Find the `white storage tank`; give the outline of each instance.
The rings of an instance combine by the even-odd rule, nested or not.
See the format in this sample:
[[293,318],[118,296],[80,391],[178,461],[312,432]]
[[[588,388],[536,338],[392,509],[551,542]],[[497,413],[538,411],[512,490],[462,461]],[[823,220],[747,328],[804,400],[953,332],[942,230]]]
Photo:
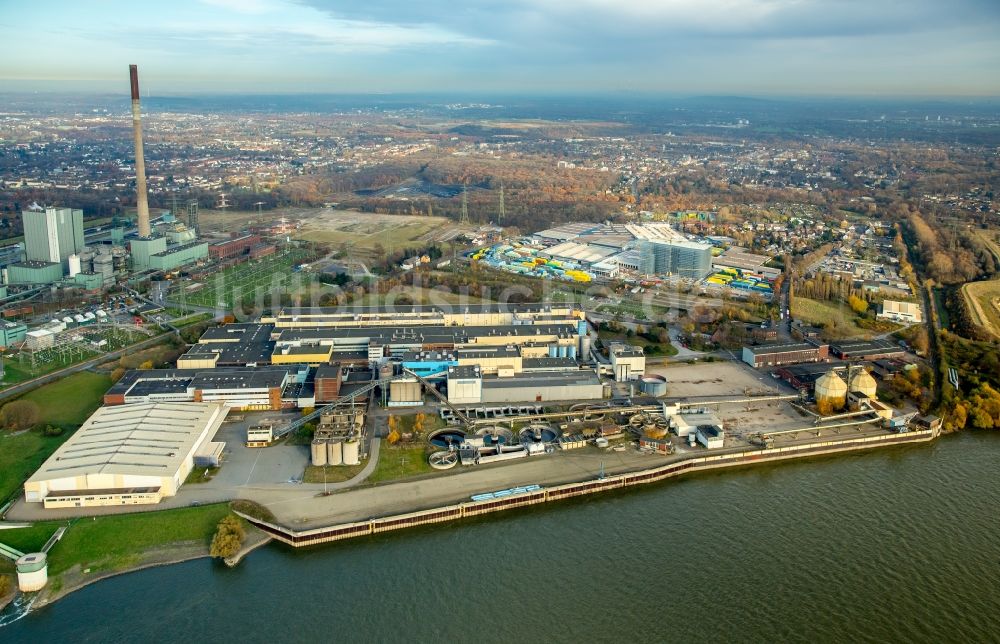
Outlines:
[[354,439],[350,439],[342,443],[343,447],[343,465],[358,465],[360,461],[359,451],[360,453],[360,444],[358,440]]
[[851,393],[859,393],[864,395],[871,399],[875,399],[877,394],[877,384],[873,377],[863,368],[859,368],[850,379],[849,388]]
[[329,465],[338,466],[343,464],[343,454],[342,441],[336,440],[327,443],[327,460]]
[[68,258],[68,274],[70,278],[74,277],[81,272],[81,259],[79,255],[75,254],[71,254]]
[[328,458],[326,444],[322,441],[318,440],[314,440],[311,444],[311,457],[313,466],[324,466],[328,464],[327,457]]
[[23,592],[33,592],[41,590],[47,584],[47,555],[41,552],[25,554],[16,560],[16,565],[19,590]]

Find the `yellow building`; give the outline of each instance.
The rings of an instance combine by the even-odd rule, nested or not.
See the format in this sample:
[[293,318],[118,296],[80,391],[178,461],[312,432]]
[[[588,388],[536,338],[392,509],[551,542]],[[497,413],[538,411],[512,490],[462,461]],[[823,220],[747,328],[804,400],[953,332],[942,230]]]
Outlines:
[[329,364],[333,349],[333,345],[314,345],[286,346],[275,349],[271,356],[272,365],[293,364],[306,364],[314,366],[322,364]]

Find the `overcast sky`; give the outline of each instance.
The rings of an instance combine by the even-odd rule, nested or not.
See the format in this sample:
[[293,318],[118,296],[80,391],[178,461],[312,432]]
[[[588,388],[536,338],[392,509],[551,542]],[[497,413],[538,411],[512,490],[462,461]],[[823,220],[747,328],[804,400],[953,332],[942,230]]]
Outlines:
[[155,3],[135,0],[0,0],[0,32],[5,40],[0,62],[0,87],[110,91],[127,88],[127,63],[139,63],[142,85],[156,95],[218,91],[266,93],[281,92],[356,93],[379,92],[595,92],[634,90],[685,94],[1000,95],[1000,0],[175,0]]

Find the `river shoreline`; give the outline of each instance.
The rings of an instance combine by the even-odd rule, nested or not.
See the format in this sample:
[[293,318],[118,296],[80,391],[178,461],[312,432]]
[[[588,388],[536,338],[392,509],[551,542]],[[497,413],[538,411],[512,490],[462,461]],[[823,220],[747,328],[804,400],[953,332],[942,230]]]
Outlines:
[[[900,445],[932,442],[941,435],[938,431],[925,431],[837,441],[826,441],[767,451],[756,450],[735,455],[704,456],[595,480],[591,479],[545,489],[540,492],[495,501],[477,502],[419,510],[401,515],[393,515],[370,520],[299,531],[258,519],[240,512],[234,512],[249,523],[253,532],[239,552],[225,564],[235,566],[253,551],[275,540],[293,547],[308,546],[434,523],[449,521],[634,486],[661,482],[679,475],[807,458],[823,457]],[[47,606],[72,593],[98,581],[133,572],[209,557],[208,546],[203,543],[181,542],[153,550],[138,564],[76,580],[62,577],[75,571],[67,571],[59,577],[63,583],[54,591],[51,585],[38,594],[32,604],[33,609]],[[76,575],[85,574],[75,570]]]

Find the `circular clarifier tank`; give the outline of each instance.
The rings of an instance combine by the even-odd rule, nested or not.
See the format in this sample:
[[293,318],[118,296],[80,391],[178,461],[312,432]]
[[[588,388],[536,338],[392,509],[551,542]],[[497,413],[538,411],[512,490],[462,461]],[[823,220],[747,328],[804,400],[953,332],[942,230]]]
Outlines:
[[445,428],[432,433],[429,437],[429,441],[432,445],[446,449],[452,446],[456,447],[466,440],[466,433],[458,428],[451,428]]

